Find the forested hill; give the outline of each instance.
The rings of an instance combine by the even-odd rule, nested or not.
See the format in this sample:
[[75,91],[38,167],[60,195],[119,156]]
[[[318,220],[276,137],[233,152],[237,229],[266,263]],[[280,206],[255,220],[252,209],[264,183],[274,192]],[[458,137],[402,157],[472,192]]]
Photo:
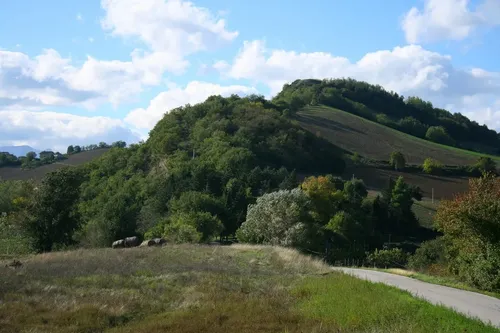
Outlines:
[[[112,241],[133,235],[148,237],[169,235],[173,241],[185,242],[206,241],[217,235],[232,235],[245,219],[248,206],[265,193],[282,189],[291,189],[298,186],[296,172],[332,174],[343,172],[344,164],[340,150],[326,140],[319,138],[295,124],[270,102],[259,96],[225,98],[214,96],[199,104],[178,108],[167,113],[151,132],[147,142],[131,145],[127,148],[113,147],[99,158],[83,166],[63,169],[47,175],[37,191],[33,191],[34,185],[28,182],[0,182],[0,193],[9,193],[5,198],[0,197],[0,212],[7,212],[7,225],[12,226],[13,235],[27,234],[31,247],[38,251],[48,251],[70,245],[87,246],[110,246]],[[15,240],[14,244],[22,244],[22,240]],[[21,204],[12,205],[13,200]]]
[[289,111],[292,113],[298,111],[302,106],[323,104],[348,112],[393,128],[411,135],[439,143],[488,154],[500,155],[500,135],[486,126],[471,120],[459,113],[454,113],[434,107],[430,102],[425,101],[418,97],[404,97],[396,93],[387,91],[379,85],[373,85],[351,79],[309,80],[297,80],[290,84],[286,84],[281,92],[273,99],[273,103],[283,108],[290,107]]
[[203,103],[171,110],[151,131],[147,144],[155,158],[160,158],[173,155],[179,158],[195,156],[205,163],[210,163],[221,169],[230,169],[235,172],[246,171],[258,166],[263,167],[295,169],[299,171],[315,171],[333,173],[343,170],[343,164],[339,149],[327,141],[317,137],[291,122],[277,106],[260,96],[250,96],[244,99],[234,95],[229,98],[223,98],[219,96],[212,96]]

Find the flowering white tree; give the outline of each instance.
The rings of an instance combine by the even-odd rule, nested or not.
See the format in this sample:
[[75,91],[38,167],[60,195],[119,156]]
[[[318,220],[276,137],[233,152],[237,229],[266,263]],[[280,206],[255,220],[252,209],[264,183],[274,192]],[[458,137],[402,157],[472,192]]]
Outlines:
[[293,246],[302,242],[305,236],[307,213],[308,215],[309,200],[307,196],[302,190],[297,188],[292,190],[283,190],[266,194],[258,198],[256,203],[248,207],[246,220],[241,226],[237,233],[238,239],[243,242],[252,243],[286,246]]

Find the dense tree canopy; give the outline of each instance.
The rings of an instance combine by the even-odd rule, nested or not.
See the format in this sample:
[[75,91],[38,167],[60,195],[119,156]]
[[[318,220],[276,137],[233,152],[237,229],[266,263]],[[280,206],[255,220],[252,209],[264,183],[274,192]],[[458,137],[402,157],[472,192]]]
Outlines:
[[[83,166],[65,169],[48,175],[32,200],[27,227],[35,249],[45,251],[66,246],[109,246],[114,240],[129,236],[162,236],[174,241],[209,241],[217,237],[233,236],[246,217],[248,205],[264,194],[277,190],[290,190],[298,186],[296,171],[311,173],[341,173],[345,165],[338,148],[304,130],[282,115],[279,107],[259,96],[250,96],[246,98],[211,96],[206,102],[173,110],[164,116],[151,132],[148,141],[126,147],[126,142],[118,141],[109,145],[102,142],[97,145],[68,147],[68,153],[74,154],[84,150],[111,147],[101,157]],[[44,159],[53,155],[46,153]]]

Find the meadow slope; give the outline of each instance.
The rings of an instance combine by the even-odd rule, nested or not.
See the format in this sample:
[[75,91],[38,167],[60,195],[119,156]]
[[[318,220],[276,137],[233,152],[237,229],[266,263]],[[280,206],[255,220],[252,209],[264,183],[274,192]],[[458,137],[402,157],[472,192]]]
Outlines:
[[338,272],[332,272],[328,266],[289,249],[240,245],[230,247],[182,245],[168,245],[162,248],[100,249],[49,253],[21,258],[22,266],[15,269],[0,261],[0,333],[24,332],[79,333],[90,332],[129,333],[190,332],[316,332],[411,332],[419,333],[432,332],[499,332],[495,328],[465,317],[443,307],[432,305],[395,288],[360,280]]
[[[301,126],[311,132],[324,138],[343,149],[352,153],[356,152],[364,157],[379,160],[388,160],[392,152],[396,150],[403,152],[409,164],[421,164],[428,157],[435,159],[446,165],[467,165],[476,162],[479,156],[485,156],[483,154],[438,144],[415,137],[349,113],[341,110],[325,106],[309,106],[297,113],[297,120]],[[496,156],[491,156],[498,162],[500,158]]]

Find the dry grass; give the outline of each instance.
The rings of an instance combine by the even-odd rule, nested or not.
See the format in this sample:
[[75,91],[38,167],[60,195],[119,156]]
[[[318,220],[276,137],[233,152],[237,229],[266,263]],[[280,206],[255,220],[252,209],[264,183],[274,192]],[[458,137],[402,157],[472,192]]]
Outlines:
[[[414,329],[413,314],[407,313],[394,325],[386,324],[395,308],[414,303],[411,298],[400,300],[402,294],[398,291],[389,291],[389,298],[383,302],[389,310],[380,313],[383,321],[375,322],[376,305],[370,308],[369,316],[363,312],[355,313],[354,308],[364,308],[383,293],[385,286],[375,287],[360,280],[333,272],[322,262],[300,254],[295,250],[266,246],[237,245],[228,247],[183,245],[173,246],[169,245],[163,248],[152,248],[81,250],[46,254],[19,258],[24,265],[18,269],[6,268],[5,262],[0,262],[0,333],[37,332],[65,333],[114,332],[152,333],[167,332],[356,332],[430,332]],[[492,332],[476,322],[460,317],[450,311],[443,310],[447,327],[466,327],[475,332]],[[422,312],[422,319],[431,318],[434,307],[430,306]],[[435,324],[433,332],[450,332]],[[343,319],[356,316],[356,321]],[[366,320],[366,325],[358,324]]]
[[311,256],[305,255],[301,253],[297,250],[292,248],[286,248],[273,246],[242,244],[235,244],[231,247],[243,251],[272,251],[277,254],[283,265],[288,269],[290,269],[298,273],[310,274],[312,272],[323,274],[331,271],[331,267],[323,261]]

